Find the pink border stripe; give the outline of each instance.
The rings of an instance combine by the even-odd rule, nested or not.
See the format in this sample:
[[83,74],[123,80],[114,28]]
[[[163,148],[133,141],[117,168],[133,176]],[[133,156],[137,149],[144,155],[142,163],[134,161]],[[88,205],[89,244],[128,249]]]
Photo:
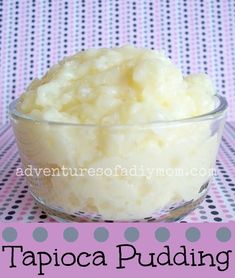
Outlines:
[[[206,274],[215,278],[220,277],[233,277],[235,269],[235,238],[233,234],[229,241],[225,242],[221,242],[216,239],[216,234],[219,228],[226,228],[233,232],[235,228],[235,223],[231,222],[228,224],[193,224],[170,224],[166,225],[146,224],[133,224],[131,227],[136,228],[139,233],[138,241],[130,242],[125,239],[125,231],[131,226],[126,224],[103,224],[102,226],[108,233],[108,239],[104,242],[99,242],[95,240],[94,235],[96,229],[102,227],[97,224],[49,224],[45,225],[33,224],[11,224],[17,232],[17,240],[10,244],[1,240],[1,244],[5,246],[14,245],[22,245],[24,250],[29,250],[35,253],[39,251],[46,252],[52,255],[53,251],[58,254],[58,261],[57,265],[61,263],[61,258],[64,253],[71,252],[77,255],[83,252],[91,253],[90,257],[84,256],[80,262],[92,262],[86,267],[79,267],[76,262],[76,265],[64,267],[53,266],[56,260],[52,257],[53,262],[49,265],[42,265],[41,272],[46,273],[45,277],[65,277],[66,274],[70,277],[92,277],[95,275],[99,277],[133,277],[144,277],[145,274],[148,277],[171,277],[174,270],[174,276],[179,277],[197,277]],[[157,264],[157,255],[167,250],[165,246],[169,246],[171,259],[177,252],[182,251],[182,244],[185,248],[188,262],[192,264],[190,252],[196,254],[200,251],[211,254],[214,259],[214,267],[209,267],[210,260],[205,260],[206,265],[202,266],[198,266],[199,260],[197,256],[193,257],[195,266],[160,266],[159,264],[155,267],[148,266],[143,268],[138,262],[137,255],[134,255],[133,248],[140,253],[142,263],[150,262],[149,252],[153,253],[155,265]],[[8,277],[14,277],[21,275],[27,277],[35,277],[40,271],[39,265],[26,267],[21,265],[22,257],[22,253],[16,251],[14,258],[17,267],[13,268],[8,268],[10,262],[9,249],[5,249],[5,251],[0,253],[2,273]],[[63,237],[64,230],[69,227],[72,227],[78,230],[78,239],[74,242],[66,242]],[[38,227],[46,229],[49,238],[44,242],[37,242],[33,239],[32,235],[34,231]],[[170,236],[169,240],[163,243],[156,241],[155,234],[156,229],[161,227],[168,229]],[[196,243],[187,241],[185,235],[189,228],[196,228],[200,233],[199,239]],[[92,264],[93,253],[100,250],[104,255],[106,265],[96,266]],[[228,256],[230,264],[224,272],[217,269],[226,269],[225,265],[220,264],[217,260],[215,262],[216,255],[221,260],[220,252],[225,252],[229,254]],[[1,234],[5,228],[10,226],[6,224],[1,224],[0,229]],[[119,269],[121,258],[122,264],[125,268]],[[47,258],[44,252],[44,263]],[[166,262],[166,256],[161,260]],[[37,257],[37,263],[41,263]],[[124,257],[130,259],[124,261]],[[133,254],[134,258],[130,258]]]

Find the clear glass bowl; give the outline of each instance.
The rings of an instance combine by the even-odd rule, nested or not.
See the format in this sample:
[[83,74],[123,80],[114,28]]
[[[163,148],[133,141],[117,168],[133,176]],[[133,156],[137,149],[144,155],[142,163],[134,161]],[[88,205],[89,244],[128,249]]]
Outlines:
[[198,206],[203,200],[207,192],[220,142],[227,109],[227,102],[222,96],[215,96],[216,108],[209,113],[196,117],[171,121],[158,121],[144,124],[103,126],[95,125],[84,125],[36,120],[22,114],[16,109],[19,99],[14,101],[10,105],[10,115],[23,166],[22,174],[26,175],[31,193],[40,207],[50,215],[60,221],[94,222],[143,222],[176,221],[184,217]]

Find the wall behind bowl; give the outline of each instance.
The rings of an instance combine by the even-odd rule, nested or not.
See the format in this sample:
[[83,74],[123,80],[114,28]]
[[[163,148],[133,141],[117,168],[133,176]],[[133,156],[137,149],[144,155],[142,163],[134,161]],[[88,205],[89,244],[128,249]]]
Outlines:
[[203,1],[196,0],[142,1],[106,1],[84,1],[69,1],[29,0],[15,1],[2,0],[0,4],[0,42],[1,46],[0,59],[0,82],[1,86],[0,93],[0,123],[8,122],[8,113],[7,108],[9,103],[23,92],[33,78],[42,76],[51,65],[66,56],[90,47],[102,47],[119,46],[129,43],[140,46],[165,50],[166,54],[183,70],[184,74],[196,72],[207,72],[213,80],[219,94],[225,95],[230,105],[228,120],[235,120],[235,7],[235,2],[231,0]]

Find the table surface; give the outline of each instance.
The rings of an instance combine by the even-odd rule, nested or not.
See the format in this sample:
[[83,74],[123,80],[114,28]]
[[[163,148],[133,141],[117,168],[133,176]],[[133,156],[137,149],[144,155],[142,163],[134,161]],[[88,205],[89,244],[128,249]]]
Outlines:
[[[55,221],[38,208],[28,191],[28,184],[25,177],[16,176],[16,169],[21,166],[20,160],[13,134],[12,128],[9,124],[5,124],[0,129],[0,163],[2,166],[0,172],[1,179],[0,188],[0,221],[5,222],[19,221],[28,222],[53,222]],[[226,123],[224,133],[221,144],[216,163],[216,175],[213,177],[208,194],[204,202],[193,212],[185,218],[184,217],[183,222],[227,222],[235,219],[235,123],[229,122],[231,123]]]
[[234,220],[235,216],[235,93],[235,1],[225,0],[155,0],[127,0],[86,0],[69,1],[63,0],[54,1],[48,0],[0,0],[0,62],[1,66],[0,75],[0,120],[1,132],[0,141],[0,221],[19,221],[38,222],[53,221],[35,205],[28,192],[28,186],[24,177],[16,177],[15,172],[16,168],[20,166],[20,160],[9,123],[8,106],[10,102],[22,93],[33,78],[42,76],[48,68],[66,56],[91,47],[110,47],[131,44],[136,46],[163,50],[182,71],[184,75],[196,72],[205,72],[209,74],[219,94],[225,96],[229,104],[228,116],[223,138],[217,161],[217,174],[214,178],[207,197],[201,206],[184,220],[188,222],[216,222]]

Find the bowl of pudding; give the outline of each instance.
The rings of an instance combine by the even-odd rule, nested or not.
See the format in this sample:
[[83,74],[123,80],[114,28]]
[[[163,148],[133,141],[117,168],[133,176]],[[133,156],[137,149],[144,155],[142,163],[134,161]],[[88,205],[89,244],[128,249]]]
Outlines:
[[53,67],[40,79],[35,79],[21,96],[10,104],[10,116],[22,163],[32,196],[43,210],[59,221],[94,222],[157,222],[162,221],[169,222],[179,220],[196,208],[203,200],[208,190],[208,185],[213,175],[215,161],[220,142],[227,111],[227,101],[222,97],[217,95],[211,81],[206,74],[192,74],[184,77],[179,69],[160,51],[125,46],[120,48],[102,49],[90,49],[66,58]]

